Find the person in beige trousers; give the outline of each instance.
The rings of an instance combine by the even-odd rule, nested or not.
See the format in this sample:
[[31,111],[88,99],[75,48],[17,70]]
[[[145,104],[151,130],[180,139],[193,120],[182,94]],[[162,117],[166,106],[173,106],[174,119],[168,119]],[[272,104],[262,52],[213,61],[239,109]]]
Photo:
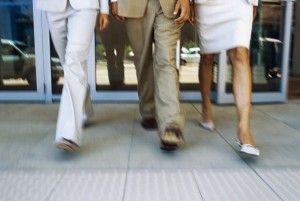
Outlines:
[[109,22],[108,16],[109,10],[108,0],[37,0],[36,7],[46,12],[49,25],[50,31],[54,46],[57,52],[64,70],[64,81],[63,90],[61,98],[57,123],[55,142],[57,148],[68,151],[72,151],[80,147],[82,140],[82,128],[84,123],[92,114],[92,106],[89,95],[87,80],[87,60],[96,22],[98,11],[100,8],[99,23],[100,31],[108,26]]
[[[179,73],[176,67],[176,44],[180,37],[180,31],[184,22],[189,19],[189,15],[190,9],[189,0],[111,0],[112,4],[112,13],[118,19],[126,19],[126,24],[129,41],[132,47],[135,57],[135,64],[137,69],[138,87],[138,93],[140,98],[141,114],[143,118],[155,118],[157,122],[159,135],[161,142],[160,149],[173,150],[184,143],[183,129],[184,125],[184,119],[179,100]],[[153,50],[153,42],[154,44],[154,53]]]

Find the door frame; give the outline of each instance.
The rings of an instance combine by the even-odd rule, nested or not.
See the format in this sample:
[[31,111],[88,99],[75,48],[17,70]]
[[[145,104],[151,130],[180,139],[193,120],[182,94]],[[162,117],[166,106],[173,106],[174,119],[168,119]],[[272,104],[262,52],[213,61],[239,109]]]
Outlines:
[[45,74],[43,66],[44,63],[43,58],[45,54],[44,53],[43,49],[42,33],[39,31],[43,29],[42,28],[43,24],[41,20],[42,18],[42,12],[37,10],[35,7],[35,1],[37,0],[33,0],[32,7],[33,5],[33,22],[34,32],[35,50],[35,54],[36,76],[36,91],[0,91],[0,101],[3,102],[20,102],[18,101],[27,102],[33,102],[31,101],[40,102],[44,102],[45,100],[45,89],[44,74]]
[[[284,8],[284,14],[283,19],[284,17],[283,36],[283,50],[281,66],[283,67],[281,72],[282,76],[280,82],[280,90],[277,92],[252,92],[252,103],[259,103],[282,102],[287,102],[287,89],[289,66],[289,59],[291,39],[291,32],[293,12],[293,6],[294,0],[283,0]],[[234,103],[234,98],[232,93],[227,93],[226,90],[227,66],[227,56],[226,51],[222,51],[219,58],[218,79],[217,96],[215,100],[217,104],[227,104]]]

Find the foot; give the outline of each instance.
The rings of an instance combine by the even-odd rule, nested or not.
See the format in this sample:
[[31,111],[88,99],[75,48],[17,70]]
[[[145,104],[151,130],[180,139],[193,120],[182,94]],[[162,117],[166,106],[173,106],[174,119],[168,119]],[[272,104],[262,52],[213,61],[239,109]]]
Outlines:
[[85,114],[84,113],[82,120],[82,128],[86,128],[90,125],[91,121],[90,123],[90,117]]
[[157,125],[156,119],[154,118],[151,118],[147,119],[143,119],[141,123],[142,127],[147,130],[154,130],[158,128]]
[[211,123],[209,122],[213,123],[212,108],[212,106],[210,102],[209,103],[203,104],[202,105],[202,115],[200,121],[200,122],[205,123]]
[[205,121],[200,121],[201,128],[202,127],[205,129],[210,131],[214,131],[215,127],[214,122],[213,121],[203,122]]
[[240,146],[240,152],[243,153],[251,155],[258,156],[260,155],[260,150],[252,145],[250,144],[243,144],[238,140],[240,139],[236,139],[236,143]]
[[177,149],[178,147],[179,146],[175,145],[166,144],[162,142],[161,141],[160,148],[161,149],[167,151],[173,151]]
[[66,151],[75,151],[79,149],[81,147],[73,141],[65,138],[63,138],[58,142],[56,143],[56,147],[59,149]]
[[161,144],[161,149],[168,150],[173,150],[178,148],[179,146],[184,144],[184,137],[182,132],[178,125],[171,125],[169,126],[168,126],[160,136]]

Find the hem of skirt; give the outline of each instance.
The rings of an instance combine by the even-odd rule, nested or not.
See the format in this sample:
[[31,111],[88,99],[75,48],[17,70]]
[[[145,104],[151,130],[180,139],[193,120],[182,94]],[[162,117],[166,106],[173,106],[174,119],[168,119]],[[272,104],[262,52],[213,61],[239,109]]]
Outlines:
[[211,50],[203,51],[200,47],[200,54],[216,54],[220,53],[224,50],[225,51],[229,51],[227,50],[233,49],[239,47],[243,47],[249,49],[249,46],[245,45],[237,44],[239,45],[234,45],[230,46],[220,49]]

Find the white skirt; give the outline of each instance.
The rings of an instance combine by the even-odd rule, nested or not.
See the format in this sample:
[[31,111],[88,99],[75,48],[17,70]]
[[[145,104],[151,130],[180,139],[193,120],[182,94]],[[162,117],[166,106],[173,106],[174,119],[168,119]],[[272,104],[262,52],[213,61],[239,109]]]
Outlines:
[[195,15],[196,24],[200,42],[200,48],[201,54],[210,53],[217,53],[223,50],[231,49],[237,47],[245,47],[249,49],[252,28],[253,14],[253,5],[249,4],[246,0],[208,0],[202,4],[195,4]]

